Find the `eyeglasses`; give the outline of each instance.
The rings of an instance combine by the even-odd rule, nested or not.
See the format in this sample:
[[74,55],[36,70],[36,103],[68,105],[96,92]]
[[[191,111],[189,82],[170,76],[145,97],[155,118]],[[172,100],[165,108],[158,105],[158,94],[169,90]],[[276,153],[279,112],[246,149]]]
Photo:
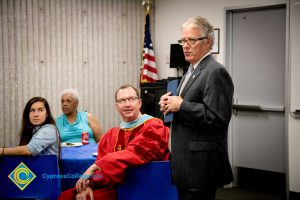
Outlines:
[[189,45],[195,45],[197,41],[205,39],[207,39],[207,37],[202,37],[200,38],[185,38],[178,40],[178,43],[182,46],[183,46],[185,42]]
[[134,101],[138,99],[138,97],[136,96],[131,96],[133,97],[123,98],[117,99],[116,102],[123,105],[124,104],[128,101],[129,103],[133,103]]

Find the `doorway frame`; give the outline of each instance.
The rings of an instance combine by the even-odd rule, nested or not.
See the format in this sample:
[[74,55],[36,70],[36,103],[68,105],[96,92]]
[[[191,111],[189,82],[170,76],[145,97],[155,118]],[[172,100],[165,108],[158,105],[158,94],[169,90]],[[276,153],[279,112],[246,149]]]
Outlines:
[[[290,95],[289,88],[290,84],[289,82],[290,78],[289,73],[290,75],[289,62],[289,18],[289,1],[281,1],[283,2],[269,3],[260,3],[249,5],[229,7],[224,7],[224,20],[225,18],[224,27],[225,40],[224,44],[225,46],[224,59],[224,63],[232,77],[233,75],[233,69],[232,65],[233,55],[233,35],[232,31],[233,11],[239,11],[256,10],[268,8],[275,8],[285,6],[286,10],[286,26],[285,57],[285,75],[284,88],[285,100],[284,98],[285,106],[284,122],[285,148],[285,161],[284,166],[285,164],[286,180],[286,194],[287,200],[289,197],[289,170],[288,163],[288,121],[290,106]],[[232,119],[229,125],[228,138],[228,151],[230,163],[233,164],[233,136]],[[235,178],[235,181],[231,183],[228,187],[232,187],[237,186],[237,182]],[[232,165],[234,177],[237,177],[237,173],[236,169]]]

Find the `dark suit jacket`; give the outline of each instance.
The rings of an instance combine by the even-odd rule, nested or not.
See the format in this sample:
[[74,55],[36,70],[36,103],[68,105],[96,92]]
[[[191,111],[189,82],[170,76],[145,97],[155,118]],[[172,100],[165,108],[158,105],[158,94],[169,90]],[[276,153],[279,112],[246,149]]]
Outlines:
[[[230,121],[232,112],[232,102],[234,89],[231,77],[223,66],[214,60],[213,55],[209,55],[203,59],[194,71],[184,88],[181,94],[183,101],[179,111],[174,113],[174,118],[172,123],[171,144],[171,156],[172,172],[173,178],[177,186],[192,188],[203,188],[210,185],[219,186],[227,184],[233,180],[233,176],[228,158],[227,143],[227,139],[228,125]],[[184,76],[180,83],[177,91],[179,92],[182,83],[184,79]]]

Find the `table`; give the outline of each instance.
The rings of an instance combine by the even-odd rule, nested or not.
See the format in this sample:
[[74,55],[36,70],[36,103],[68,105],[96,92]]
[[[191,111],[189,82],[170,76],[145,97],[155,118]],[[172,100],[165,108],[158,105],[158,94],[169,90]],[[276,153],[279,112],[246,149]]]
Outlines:
[[98,144],[96,143],[89,143],[91,144],[84,145],[77,147],[62,147],[61,150],[61,169],[61,176],[62,174],[61,183],[61,187],[62,191],[69,189],[74,187],[77,181],[84,172],[85,172],[88,167],[92,165],[95,162],[96,156],[92,154],[97,152]]

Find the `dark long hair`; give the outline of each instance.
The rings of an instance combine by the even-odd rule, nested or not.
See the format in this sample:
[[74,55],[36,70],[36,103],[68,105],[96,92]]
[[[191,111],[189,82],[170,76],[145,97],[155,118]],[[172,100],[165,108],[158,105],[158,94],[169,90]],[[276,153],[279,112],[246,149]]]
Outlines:
[[[20,140],[19,145],[27,145],[31,139],[34,133],[33,132],[33,131],[36,126],[32,125],[29,118],[29,115],[32,104],[36,103],[37,102],[41,102],[43,103],[47,113],[47,116],[45,122],[38,126],[40,126],[41,127],[46,124],[51,124],[55,125],[55,122],[52,116],[49,105],[46,99],[45,99],[41,97],[32,97],[27,103],[24,109],[22,119],[22,127],[19,134],[20,136]],[[59,135],[57,135],[58,137],[59,139]]]

